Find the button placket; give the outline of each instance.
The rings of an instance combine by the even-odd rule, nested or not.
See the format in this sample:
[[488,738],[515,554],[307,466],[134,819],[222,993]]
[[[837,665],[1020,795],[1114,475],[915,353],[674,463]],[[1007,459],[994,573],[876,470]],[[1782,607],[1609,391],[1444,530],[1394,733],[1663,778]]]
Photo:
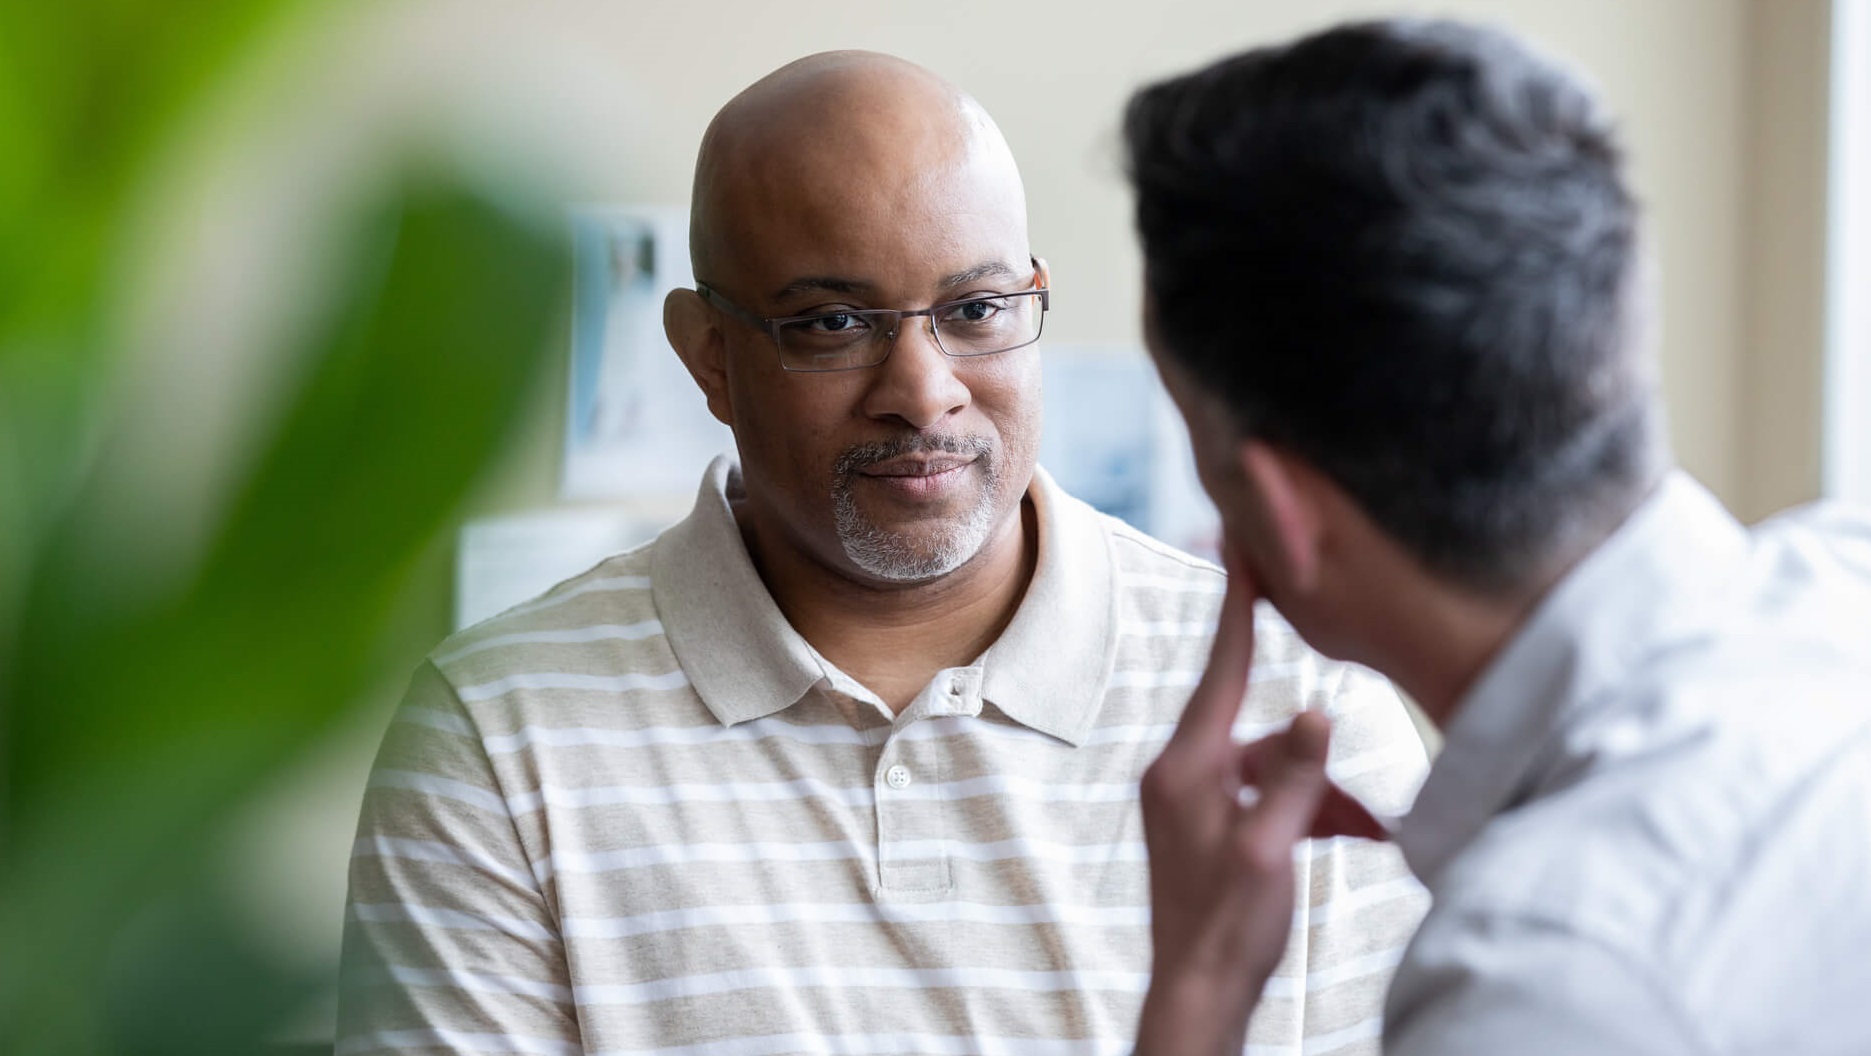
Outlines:
[[940,762],[925,738],[904,738],[903,731],[915,727],[913,722],[896,731],[883,749],[874,776],[878,830],[879,895],[918,900],[936,897],[950,885],[948,859],[939,849],[944,841],[944,804],[914,790],[919,782],[940,782]]

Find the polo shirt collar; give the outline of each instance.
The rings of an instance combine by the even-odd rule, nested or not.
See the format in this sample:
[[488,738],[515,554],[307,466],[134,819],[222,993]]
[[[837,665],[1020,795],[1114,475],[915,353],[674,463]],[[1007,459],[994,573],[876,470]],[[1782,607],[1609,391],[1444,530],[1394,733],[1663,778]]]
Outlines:
[[[659,537],[651,557],[653,599],[669,643],[692,686],[718,721],[729,726],[775,713],[793,705],[828,674],[826,665],[786,620],[754,568],[729,501],[738,486],[738,465],[724,454],[707,467],[691,514]],[[1033,578],[1007,629],[973,666],[981,670],[981,697],[1017,723],[1078,745],[1093,726],[1114,663],[1117,626],[1115,576],[1104,517],[1062,491],[1043,469],[1036,469],[1028,494],[1038,522],[1038,554]]]
[[652,597],[667,640],[692,686],[718,721],[728,726],[769,715],[793,705],[825,675],[820,662],[779,610],[753,565],[730,504],[730,488],[739,490],[738,467],[730,456],[717,456],[706,470],[691,514],[657,539],[651,558]]
[[1103,515],[1063,491],[1043,468],[1037,468],[1028,493],[1038,521],[1038,556],[1032,580],[1008,627],[982,657],[983,697],[1014,721],[1078,746],[1092,729],[1115,662],[1117,630],[1117,594],[1110,538]]
[[1747,554],[1747,531],[1702,487],[1685,474],[1673,471],[1617,531],[1558,583],[1482,673],[1452,714],[1443,749],[1395,838],[1415,874],[1428,884],[1498,815],[1532,794],[1565,726],[1613,702],[1632,671],[1659,644],[1690,632],[1709,616],[1713,594]]

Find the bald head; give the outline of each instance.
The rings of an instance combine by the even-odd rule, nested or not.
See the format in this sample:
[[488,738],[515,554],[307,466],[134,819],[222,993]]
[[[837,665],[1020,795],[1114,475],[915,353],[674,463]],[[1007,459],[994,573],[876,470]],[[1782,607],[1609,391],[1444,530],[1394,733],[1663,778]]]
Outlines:
[[[961,209],[1015,207],[1018,239],[1025,241],[1024,190],[1010,152],[996,125],[975,100],[931,71],[892,56],[858,50],[811,55],[782,67],[742,91],[717,114],[704,135],[697,163],[692,206],[691,249],[695,274],[705,281],[725,282],[742,268],[745,255],[765,253],[761,241],[787,235],[773,228],[818,227],[838,215],[849,221],[931,218],[934,211]],[[769,224],[776,215],[792,222]]]
[[[1022,183],[1004,139],[975,100],[925,69],[889,56],[837,51],[794,62],[749,87],[722,109],[703,136],[693,197],[691,243],[697,289],[673,289],[665,300],[664,329],[718,418],[734,431],[743,487],[735,514],[768,570],[799,564],[850,583],[894,590],[976,567],[994,584],[1017,572],[1026,546],[1022,505],[1039,446],[1041,380],[1038,340],[1051,290],[1046,266],[1031,252]],[[775,317],[794,320],[782,329],[762,324]]]

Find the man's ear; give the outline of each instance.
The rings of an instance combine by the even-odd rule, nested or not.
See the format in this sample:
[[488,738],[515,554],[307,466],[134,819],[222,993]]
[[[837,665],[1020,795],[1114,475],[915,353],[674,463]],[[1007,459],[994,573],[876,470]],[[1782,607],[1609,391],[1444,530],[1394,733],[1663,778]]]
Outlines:
[[709,410],[720,421],[731,428],[734,423],[727,382],[725,337],[707,304],[694,289],[678,288],[671,291],[665,299],[663,318],[666,337],[705,396]]
[[1287,591],[1305,593],[1318,587],[1325,523],[1317,472],[1295,457],[1255,438],[1242,441],[1237,448],[1238,463],[1249,489],[1261,504],[1269,544],[1273,547],[1280,570],[1262,569],[1263,575],[1273,574],[1287,581],[1279,585]]
[[1036,272],[1036,285],[1040,287],[1051,288],[1049,267],[1045,259],[1035,256],[1033,260]]

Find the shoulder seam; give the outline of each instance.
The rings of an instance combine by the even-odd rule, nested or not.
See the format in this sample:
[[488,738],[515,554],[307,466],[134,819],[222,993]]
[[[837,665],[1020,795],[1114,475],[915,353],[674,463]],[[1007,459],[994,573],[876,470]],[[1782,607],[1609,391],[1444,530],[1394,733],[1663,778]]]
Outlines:
[[[488,752],[479,716],[460,696],[460,688],[454,679],[429,657],[422,662],[431,667],[447,688],[457,710],[469,726],[469,738],[486,767],[489,778],[493,781],[495,794],[506,804],[511,793]],[[542,908],[546,908],[544,888],[536,873],[530,869],[531,861],[526,851],[526,843],[510,806],[505,806],[502,812],[510,826],[516,848],[532,873],[533,893],[541,898]]]

